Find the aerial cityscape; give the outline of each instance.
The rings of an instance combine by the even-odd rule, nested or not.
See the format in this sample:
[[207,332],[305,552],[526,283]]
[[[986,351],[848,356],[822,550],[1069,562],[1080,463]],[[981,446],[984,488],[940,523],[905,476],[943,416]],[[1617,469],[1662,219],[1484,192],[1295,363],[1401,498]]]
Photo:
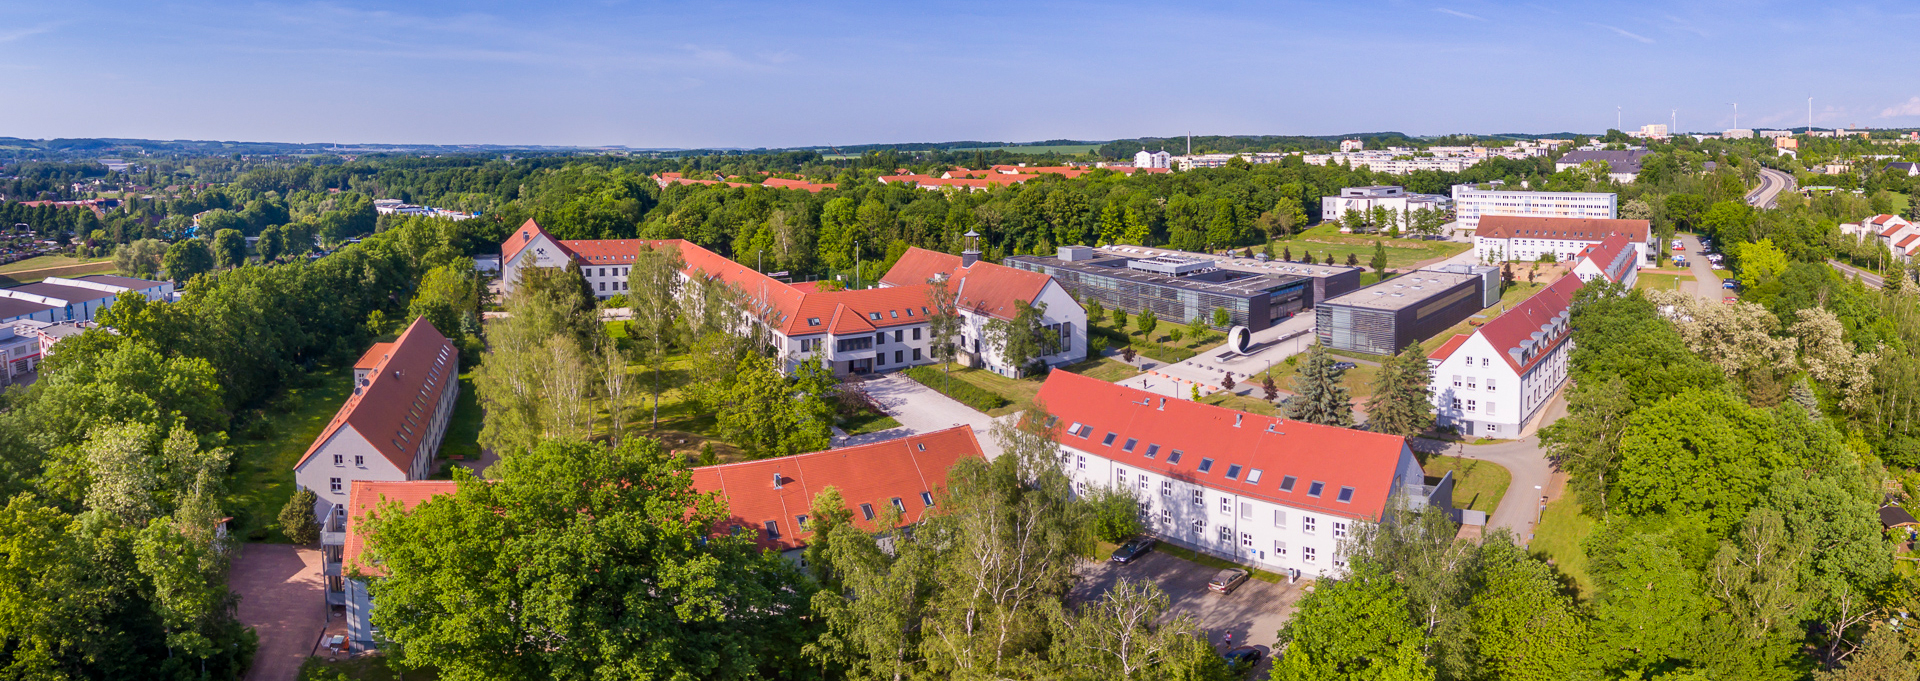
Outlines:
[[478,5],[424,3],[11,7],[0,63],[13,83],[0,139],[0,679],[275,681],[726,679],[873,680],[1920,681],[1920,81],[1863,55],[1918,18],[1910,7],[1527,6],[1024,6]]

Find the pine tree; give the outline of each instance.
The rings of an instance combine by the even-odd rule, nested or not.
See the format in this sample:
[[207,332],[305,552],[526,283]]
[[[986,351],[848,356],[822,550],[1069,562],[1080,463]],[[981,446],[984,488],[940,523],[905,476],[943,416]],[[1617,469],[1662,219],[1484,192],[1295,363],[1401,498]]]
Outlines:
[[1271,372],[1264,377],[1262,384],[1263,390],[1267,401],[1271,402],[1279,399],[1279,391],[1275,382],[1272,377]]
[[1309,352],[1307,360],[1302,363],[1293,385],[1296,397],[1287,403],[1286,417],[1310,423],[1347,427],[1352,426],[1352,406],[1348,389],[1340,383],[1340,371],[1334,367],[1335,362],[1324,346],[1315,344]]
[[1429,399],[1430,369],[1427,360],[1420,352],[1418,344],[1409,344],[1407,348],[1384,364],[1376,379],[1374,396],[1367,403],[1370,428],[1375,432],[1411,437],[1431,427],[1434,417]]
[[1283,247],[1282,259],[1290,262],[1294,259],[1291,253],[1290,247]]
[[1371,260],[1370,265],[1379,277],[1384,280],[1388,261],[1387,254],[1383,242],[1376,240],[1374,253]]

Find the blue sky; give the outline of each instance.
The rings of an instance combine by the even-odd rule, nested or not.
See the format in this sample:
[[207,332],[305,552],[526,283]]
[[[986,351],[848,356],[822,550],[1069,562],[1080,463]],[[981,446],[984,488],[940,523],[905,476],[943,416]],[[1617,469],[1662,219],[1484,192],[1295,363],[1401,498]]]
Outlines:
[[638,147],[777,146],[964,140],[1106,139],[1184,134],[1323,134],[1392,130],[1413,134],[1596,131],[1613,126],[1617,105],[1627,126],[1667,121],[1676,108],[1682,130],[1730,128],[1736,101],[1742,127],[1805,125],[1810,95],[1819,126],[1920,126],[1920,78],[1905,58],[1920,5],[1888,3],[1690,2],[1510,4],[1479,1],[1286,3],[974,2],[797,3],[683,2],[269,2],[0,0],[0,135],[317,142],[625,145]]

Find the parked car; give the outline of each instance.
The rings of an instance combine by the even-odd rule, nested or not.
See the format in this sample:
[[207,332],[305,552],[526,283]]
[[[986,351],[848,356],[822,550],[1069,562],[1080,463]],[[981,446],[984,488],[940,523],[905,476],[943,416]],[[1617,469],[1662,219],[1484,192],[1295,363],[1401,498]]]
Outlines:
[[1228,595],[1231,592],[1249,579],[1250,574],[1247,570],[1234,568],[1220,570],[1208,583],[1208,590]]
[[1735,279],[1725,279],[1722,283],[1722,289],[1738,290],[1739,286],[1739,282]]
[[1679,241],[1675,241],[1672,246],[1672,250],[1677,251],[1684,251],[1685,249],[1684,243]]
[[1149,537],[1136,537],[1129,540],[1116,549],[1111,555],[1110,561],[1121,564],[1127,564],[1142,556],[1153,549],[1158,541]]
[[1244,673],[1251,670],[1259,661],[1264,654],[1258,649],[1250,646],[1242,646],[1221,654],[1233,672],[1238,673]]
[[1334,366],[1334,370],[1341,371],[1350,370],[1356,368],[1356,363],[1343,361],[1341,362],[1337,362]]

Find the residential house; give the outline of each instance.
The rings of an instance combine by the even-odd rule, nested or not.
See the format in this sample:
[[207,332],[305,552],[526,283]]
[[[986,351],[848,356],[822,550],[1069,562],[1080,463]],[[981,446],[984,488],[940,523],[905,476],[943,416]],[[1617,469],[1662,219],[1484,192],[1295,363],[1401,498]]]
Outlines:
[[346,595],[339,580],[349,497],[355,482],[423,480],[433,473],[432,465],[458,396],[459,355],[453,344],[423,318],[418,319],[392,343],[377,343],[356,362],[352,394],[294,467],[296,486],[316,493],[315,517],[323,525],[323,567],[329,580],[328,603],[342,605]]
[[1898,258],[1904,260],[1910,259],[1916,250],[1920,250],[1920,226],[1898,216],[1886,214],[1879,214],[1856,223],[1841,224],[1839,228],[1842,234],[1863,241],[1872,238]]
[[[815,496],[830,486],[838,490],[855,526],[872,534],[919,523],[941,503],[949,469],[962,460],[985,458],[971,426],[962,426],[875,443],[797,455],[696,468],[692,470],[694,487],[702,492],[722,495],[732,516],[716,532],[750,532],[760,547],[778,552],[804,569],[802,552],[813,535],[809,520]],[[890,526],[883,523],[890,513],[898,513],[898,524]]]
[[1618,183],[1631,183],[1636,179],[1645,157],[1653,152],[1641,148],[1640,150],[1581,150],[1571,151],[1555,161],[1555,172],[1578,168],[1589,162],[1603,163],[1608,166],[1608,177]]
[[1590,283],[1596,280],[1622,285],[1626,289],[1632,289],[1637,282],[1637,273],[1643,260],[1625,234],[1616,233],[1609,235],[1596,244],[1585,247],[1579,254],[1572,273],[1583,282]]
[[1502,215],[1487,215],[1478,221],[1474,238],[1477,259],[1482,262],[1533,261],[1548,255],[1561,262],[1571,262],[1589,246],[1596,246],[1610,235],[1622,234],[1627,236],[1634,251],[1645,262],[1658,246],[1651,241],[1655,238],[1648,220],[1572,218]]
[[1150,533],[1163,541],[1265,570],[1315,576],[1341,574],[1348,564],[1340,546],[1363,523],[1380,522],[1397,498],[1414,507],[1432,504],[1450,507],[1451,478],[1430,487],[1405,438],[1351,429],[1317,425],[1163,396],[1067,372],[1051,372],[1037,398],[1051,412],[1063,468],[1080,495],[1104,487],[1130,492],[1142,505]]
[[367,588],[367,578],[377,578],[385,573],[381,565],[365,557],[366,541],[364,525],[369,515],[384,505],[397,502],[403,510],[411,510],[432,497],[456,494],[457,486],[453,480],[415,480],[393,481],[360,480],[352,483],[343,522],[323,535],[323,546],[332,549],[326,560],[326,580],[330,604],[343,606],[348,631],[347,638],[349,652],[377,651],[382,641],[380,633],[370,620],[373,604]]
[[1463,435],[1512,439],[1550,401],[1569,376],[1571,301],[1583,284],[1578,274],[1568,274],[1469,334],[1456,335],[1428,356],[1432,381],[1430,391],[1440,426],[1455,426]]

